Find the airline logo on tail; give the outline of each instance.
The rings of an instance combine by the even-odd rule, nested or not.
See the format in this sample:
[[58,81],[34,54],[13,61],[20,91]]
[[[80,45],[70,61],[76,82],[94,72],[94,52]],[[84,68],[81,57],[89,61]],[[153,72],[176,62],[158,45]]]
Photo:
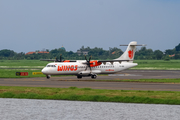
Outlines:
[[132,59],[133,57],[133,50],[129,50],[128,53],[129,58]]

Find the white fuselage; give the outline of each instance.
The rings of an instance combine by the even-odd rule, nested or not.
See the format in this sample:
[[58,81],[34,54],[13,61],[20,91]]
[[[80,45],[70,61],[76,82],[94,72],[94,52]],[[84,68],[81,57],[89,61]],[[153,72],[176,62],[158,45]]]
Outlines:
[[[91,67],[91,71],[90,69],[87,65],[82,63],[83,62],[78,61],[76,62],[61,62],[63,63],[55,62],[47,64],[47,66],[42,69],[42,73],[46,75],[75,75],[82,74],[84,76],[88,75],[89,73],[100,74],[111,74],[127,69],[132,67],[137,66],[137,63],[122,62],[121,65],[119,62],[115,62],[112,64],[109,62],[108,62],[104,65],[105,64],[98,65],[100,66]],[[87,67],[87,69],[85,68]]]

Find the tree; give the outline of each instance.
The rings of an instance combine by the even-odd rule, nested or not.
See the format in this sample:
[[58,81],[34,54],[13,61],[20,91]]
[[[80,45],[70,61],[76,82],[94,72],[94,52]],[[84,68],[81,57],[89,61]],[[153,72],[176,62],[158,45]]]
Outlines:
[[163,55],[163,52],[159,50],[155,50],[154,53],[155,56],[157,60],[158,60],[162,59]]
[[135,59],[143,59],[141,58],[146,59],[153,59],[153,55],[154,53],[152,49],[146,49],[146,47],[141,47],[141,49],[136,51],[136,54]]
[[171,55],[175,54],[175,50],[171,49],[167,49],[166,51],[165,49],[165,54],[167,55]]
[[175,48],[176,51],[180,51],[180,42],[179,45],[178,44]]
[[16,53],[14,51],[6,49],[0,51],[0,56],[5,57],[13,57]]
[[72,56],[74,53],[71,51],[67,53],[69,56]]
[[180,55],[179,54],[175,54],[174,58],[176,59],[180,59]]

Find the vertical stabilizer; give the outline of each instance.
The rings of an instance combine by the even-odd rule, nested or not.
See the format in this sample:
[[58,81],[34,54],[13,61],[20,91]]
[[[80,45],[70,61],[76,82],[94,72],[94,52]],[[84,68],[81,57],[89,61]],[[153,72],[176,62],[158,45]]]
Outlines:
[[[135,41],[131,41],[133,42],[130,42],[126,50],[119,58],[118,58],[114,60],[130,60],[128,61],[133,62],[136,50],[137,42]],[[123,44],[123,46],[124,46],[124,45]],[[127,45],[126,44],[126,46],[127,46]]]

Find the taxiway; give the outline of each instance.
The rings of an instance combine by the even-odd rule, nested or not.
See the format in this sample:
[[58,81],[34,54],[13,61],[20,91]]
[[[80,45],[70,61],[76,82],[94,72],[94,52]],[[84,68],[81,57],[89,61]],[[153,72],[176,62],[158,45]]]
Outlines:
[[[168,83],[152,83],[132,82],[115,82],[95,81],[93,80],[89,77],[85,77],[81,79],[77,79],[77,77],[75,76],[68,76],[66,77],[52,77],[49,79],[44,78],[46,77],[36,78],[0,78],[0,86],[19,86],[38,87],[55,87],[66,88],[74,86],[74,87],[83,88],[102,89],[122,90],[147,90],[166,91],[180,91],[180,84]],[[154,79],[173,78],[180,78],[180,71],[175,71],[157,70],[127,70],[119,73],[106,76],[99,76],[98,75],[97,80],[119,80],[138,79],[148,79],[152,78]]]

